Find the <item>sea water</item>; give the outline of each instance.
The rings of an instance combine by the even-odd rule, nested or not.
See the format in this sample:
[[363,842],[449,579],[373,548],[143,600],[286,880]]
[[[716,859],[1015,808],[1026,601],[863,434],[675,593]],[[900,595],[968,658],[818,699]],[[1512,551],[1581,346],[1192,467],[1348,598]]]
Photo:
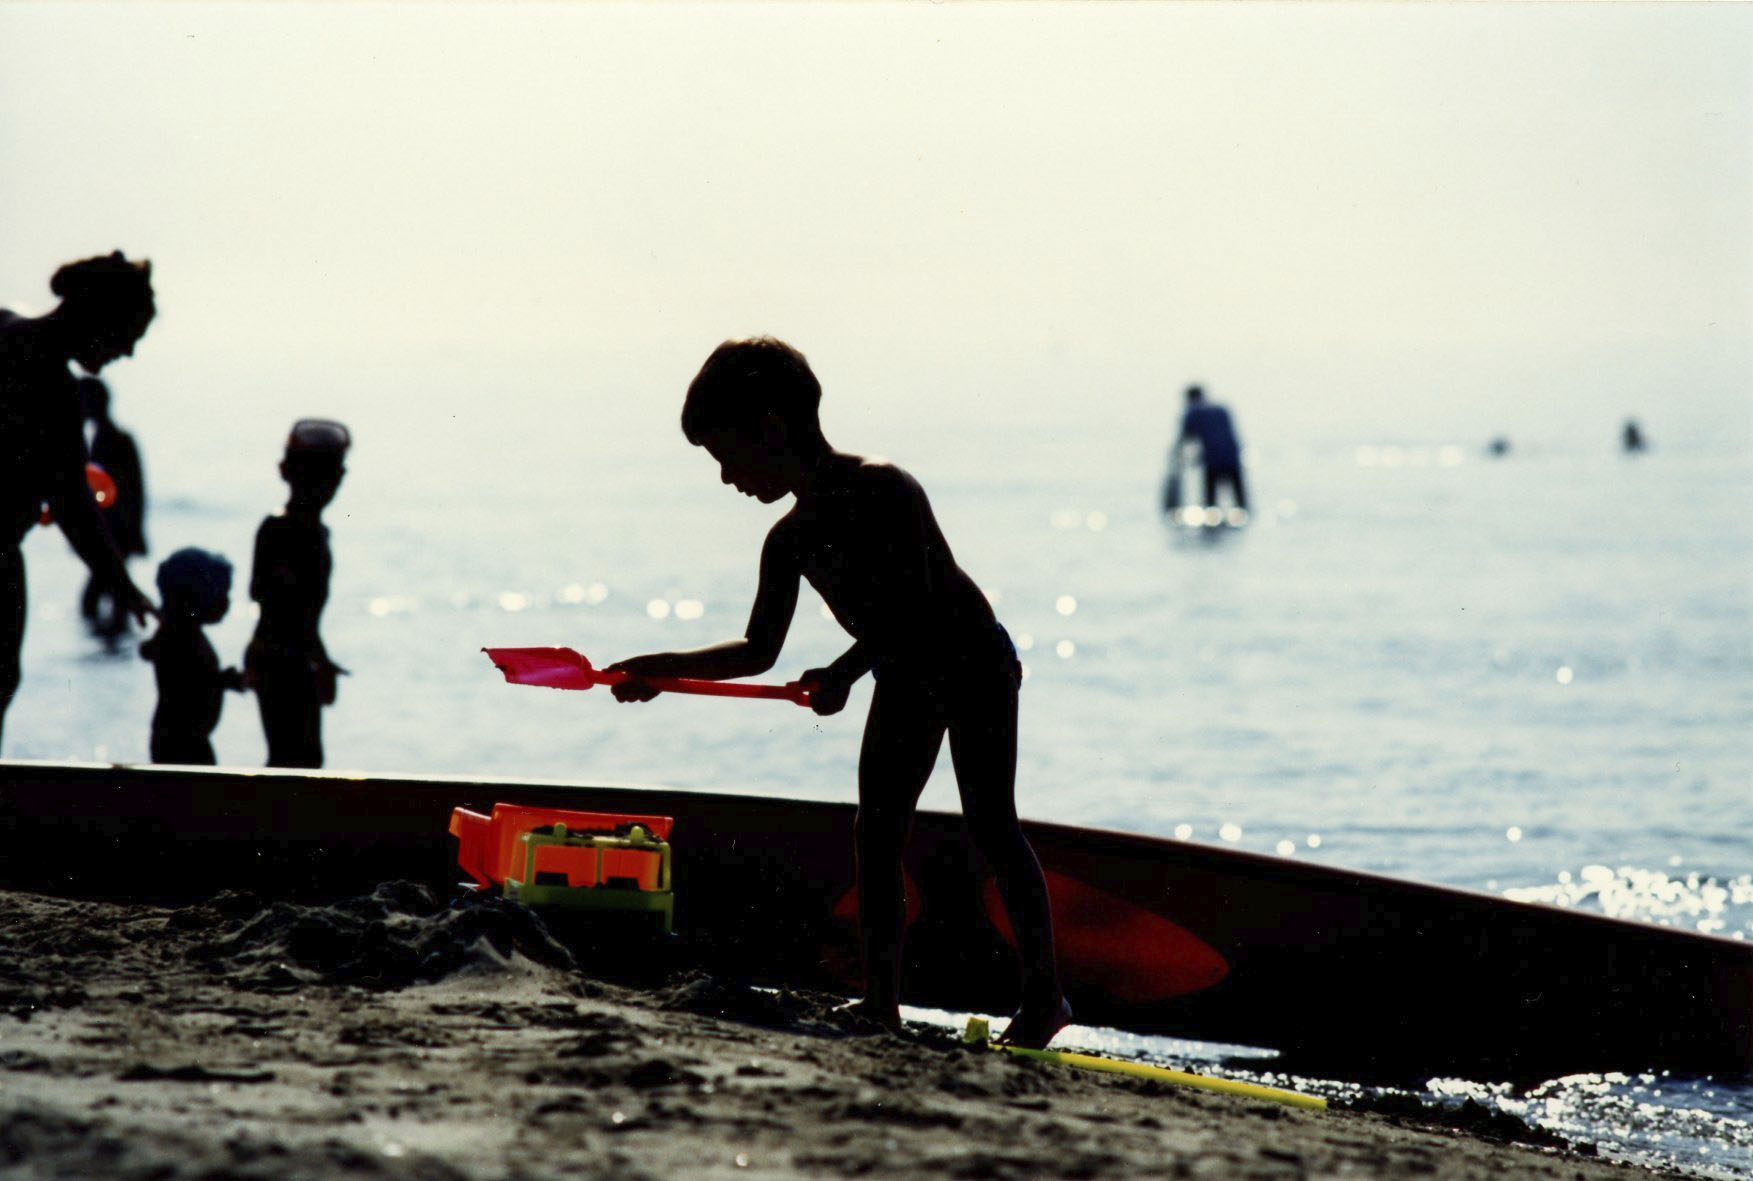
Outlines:
[[[1243,529],[1187,529],[1159,512],[1171,416],[1039,415],[995,422],[975,407],[945,399],[936,420],[855,413],[846,445],[869,441],[924,482],[947,536],[1017,642],[1025,668],[1017,797],[1025,816],[1209,842],[1745,939],[1753,937],[1753,531],[1746,509],[1752,464],[1743,430],[1666,440],[1652,420],[1653,450],[1621,455],[1614,421],[1528,438],[1492,459],[1479,432],[1246,430],[1251,519]],[[323,635],[348,674],[324,725],[331,768],[639,783],[832,800],[852,799],[866,685],[831,719],[779,703],[666,698],[644,705],[504,685],[481,646],[568,643],[600,663],[651,649],[695,646],[742,633],[764,531],[781,510],[738,497],[681,437],[668,398],[585,415],[558,394],[451,400],[427,394],[295,409],[347,418],[358,436],[347,480],[329,512],[336,566]],[[75,609],[84,571],[52,529],[28,539],[31,607],[23,688],[6,722],[7,758],[145,760],[153,678],[130,642],[110,651],[85,633]],[[167,408],[119,399],[119,417],[139,430],[150,482],[153,561],[188,543],[225,552],[238,567],[232,614],[209,632],[225,661],[239,662],[253,619],[246,592],[253,530],[284,498],[273,468],[290,414],[253,413],[194,426]],[[1433,1097],[1477,1097],[1620,1156],[1753,1177],[1753,1087],[1727,1081],[1608,1075],[1560,1079],[1519,1094],[1465,1080],[1432,1080]],[[848,642],[806,586],[776,680],[831,661]],[[259,764],[265,751],[252,699],[232,695],[214,741],[222,763]],[[947,757],[926,789],[924,807],[956,807]]]

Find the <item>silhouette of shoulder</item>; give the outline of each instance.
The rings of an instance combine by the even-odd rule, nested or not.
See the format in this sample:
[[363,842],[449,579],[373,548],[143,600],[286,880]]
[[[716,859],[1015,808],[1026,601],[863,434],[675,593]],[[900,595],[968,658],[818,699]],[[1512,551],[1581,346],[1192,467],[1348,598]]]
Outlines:
[[877,543],[877,534],[930,511],[922,484],[904,470],[888,461],[846,455],[834,457],[808,496],[800,497],[796,505],[774,525],[772,538],[809,548],[821,542],[823,533],[832,533],[834,545],[857,545],[863,534],[847,537],[845,530],[874,530],[867,540]]

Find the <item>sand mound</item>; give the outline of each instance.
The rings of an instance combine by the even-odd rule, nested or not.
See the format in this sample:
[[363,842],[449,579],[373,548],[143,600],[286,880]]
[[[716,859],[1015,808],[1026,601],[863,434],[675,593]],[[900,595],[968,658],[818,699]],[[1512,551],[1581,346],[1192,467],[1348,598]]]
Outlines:
[[405,881],[381,884],[372,894],[318,906],[280,901],[265,905],[248,894],[229,893],[172,915],[172,926],[209,935],[199,938],[191,954],[234,983],[260,991],[290,990],[318,982],[387,990],[440,980],[462,971],[502,971],[518,958],[568,972],[576,968],[574,958],[534,911],[488,893],[467,894],[448,906],[440,903],[426,887]]
[[0,894],[0,1177],[492,1179],[555,1177],[841,1177],[1128,1178],[1163,1175],[1271,1180],[1317,1176],[1473,1178],[1515,1176],[1633,1181],[1645,1175],[1552,1147],[1512,1148],[1518,1130],[1467,1110],[1450,1119],[1413,1106],[1312,1113],[1134,1079],[1079,1073],[962,1046],[947,1030],[870,1037],[835,996],[755,987],[683,937],[574,939],[574,915],[535,915],[486,896],[449,904],[414,885],[391,883],[365,896],[303,907],[234,892],[188,908]]

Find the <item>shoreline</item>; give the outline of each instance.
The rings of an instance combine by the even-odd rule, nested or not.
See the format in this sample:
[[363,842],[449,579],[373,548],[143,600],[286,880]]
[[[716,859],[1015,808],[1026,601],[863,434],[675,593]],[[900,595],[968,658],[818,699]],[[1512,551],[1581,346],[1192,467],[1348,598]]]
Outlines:
[[[520,1178],[574,1176],[1296,1177],[1540,1177],[1631,1181],[1679,1174],[1608,1162],[1500,1115],[1436,1112],[1412,1102],[1321,1112],[1031,1062],[964,1046],[947,1030],[912,1025],[904,1037],[871,1032],[834,1010],[841,997],[761,990],[705,974],[685,961],[642,963],[623,945],[563,946],[533,913],[492,898],[446,908],[421,886],[390,882],[371,896],[308,907],[228,891],[193,907],[87,901],[0,890],[0,1171],[9,1176]],[[1511,1141],[1519,1129],[1544,1145]]]

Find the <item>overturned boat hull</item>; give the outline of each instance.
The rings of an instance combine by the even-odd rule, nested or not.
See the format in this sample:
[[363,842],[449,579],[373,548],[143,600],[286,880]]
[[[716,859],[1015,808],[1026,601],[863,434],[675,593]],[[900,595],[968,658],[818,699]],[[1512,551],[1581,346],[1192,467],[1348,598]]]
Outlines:
[[[1753,1074],[1753,944],[1189,842],[1035,822],[1026,827],[1049,877],[1063,975],[1080,1023],[1280,1049],[1287,1067],[1379,1079],[1451,1075],[1528,1081],[1582,1071],[1659,1069],[1730,1076]],[[673,816],[675,919],[728,969],[775,985],[851,989],[858,986],[851,805],[652,788],[224,769],[0,761],[0,886],[46,892],[175,901],[240,888],[270,897],[333,896],[404,878],[446,889],[461,879],[447,826],[452,807],[489,808],[495,803]],[[908,852],[907,1002],[950,1009],[1008,1011],[1018,982],[1010,928],[954,814],[920,812]]]

